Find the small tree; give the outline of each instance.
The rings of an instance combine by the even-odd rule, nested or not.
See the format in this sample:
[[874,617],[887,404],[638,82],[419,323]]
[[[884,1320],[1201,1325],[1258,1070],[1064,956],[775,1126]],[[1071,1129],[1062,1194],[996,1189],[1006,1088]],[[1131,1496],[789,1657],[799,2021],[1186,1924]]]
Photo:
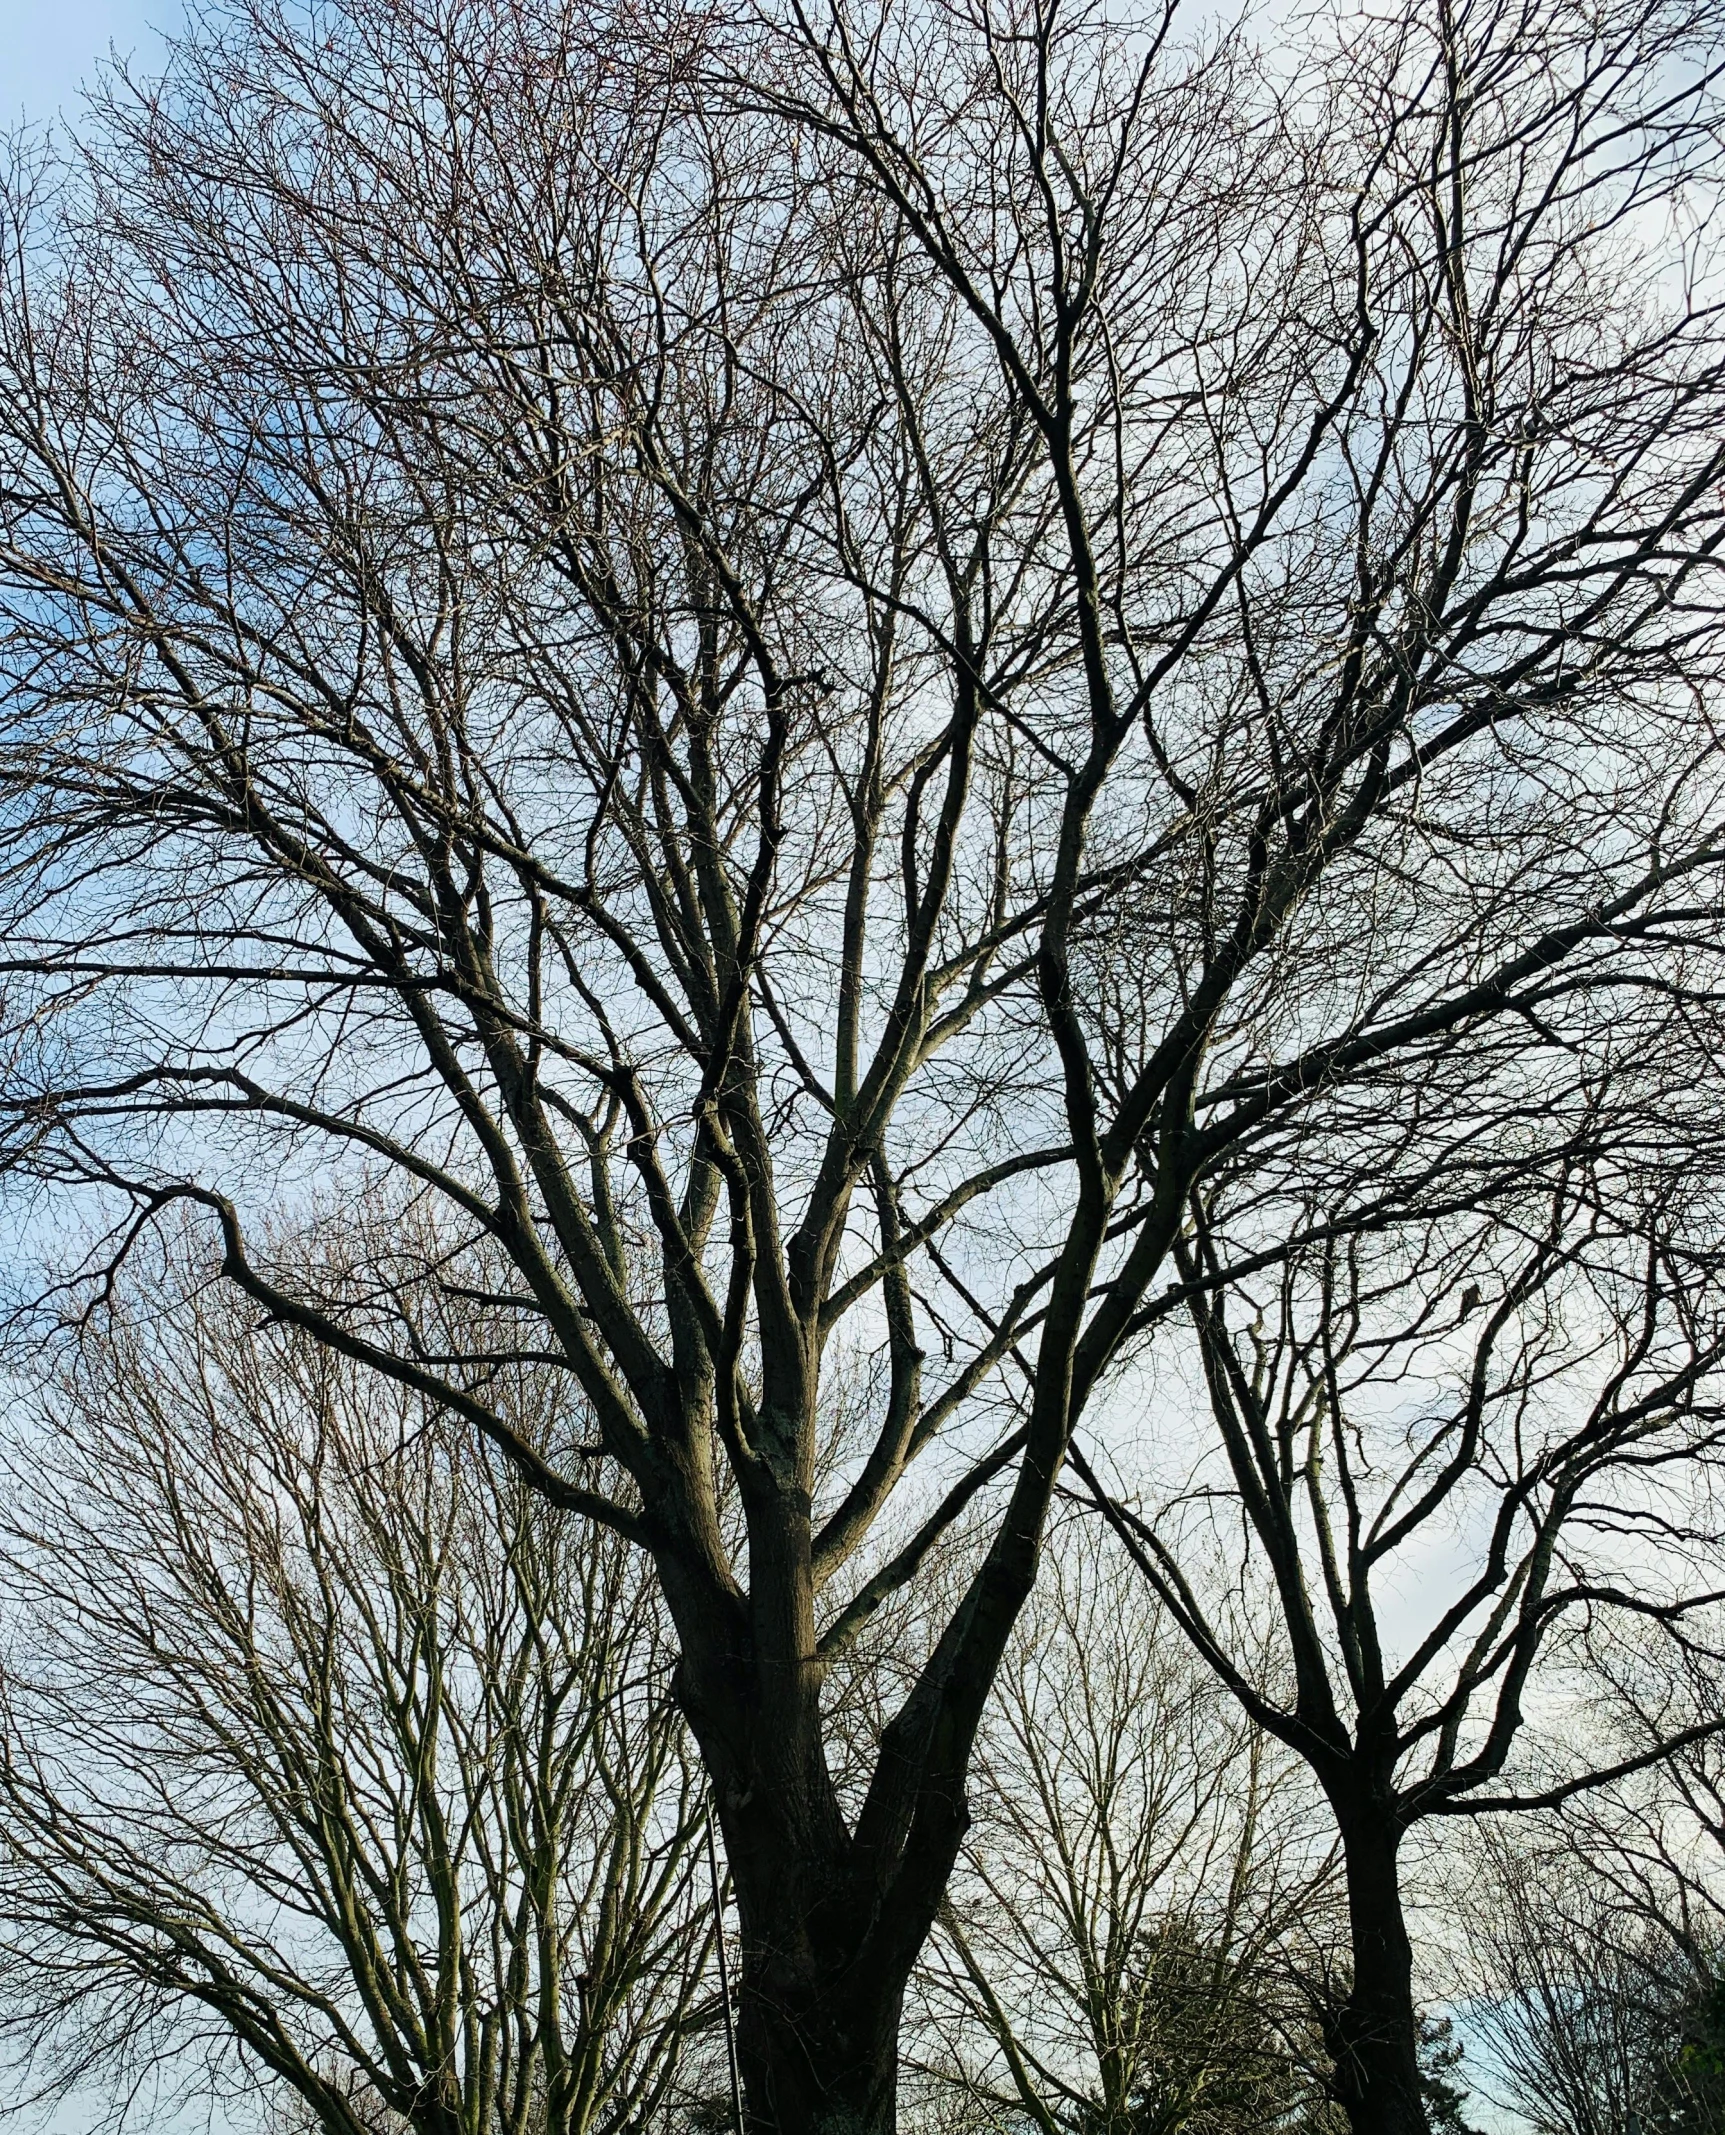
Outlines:
[[1471,1903],[1471,1942],[1479,1970],[1470,2022],[1496,2072],[1493,2088],[1503,2103],[1544,2135],[1643,2135],[1660,2127],[1685,2086],[1681,2066],[1684,2042],[1706,1987],[1706,1978],[1671,1940],[1621,1906],[1584,1858],[1562,1842],[1516,1848],[1500,1840],[1487,1851],[1492,1872]]
[[1419,2040],[1424,2104],[1434,2135],[1481,2135],[1464,2117],[1470,2094],[1456,2078],[1465,2058],[1465,2049],[1455,2034],[1454,2020],[1449,2017],[1427,2017],[1421,2021]]
[[1725,2106],[1721,1981],[1725,1976],[1725,1773],[1716,1657],[1697,1652],[1675,1667],[1671,1651],[1644,1634],[1594,1646],[1591,1721],[1604,1751],[1626,1760],[1679,1738],[1676,1746],[1610,1787],[1573,1794],[1559,1812],[1484,1834],[1481,1875],[1461,1909],[1477,1967],[1472,2018],[1501,2074],[1505,2100],[1551,2135],[1637,2135],[1713,2128]]
[[[259,1328],[233,1294],[178,1288],[170,1265],[120,1300],[102,1335],[82,1338],[12,1430],[4,1461],[0,1596],[8,1640],[0,1716],[0,2035],[48,2088],[98,2083],[123,2118],[130,2070],[172,2056],[218,2093],[276,2088],[330,2135],[589,2135],[642,2128],[675,2096],[687,2044],[716,2023],[701,1784],[685,1758],[657,1605],[618,1538],[549,1506],[461,1427],[289,1330]],[[563,1435],[541,1374],[524,1376],[515,1395],[552,1444]]]
[[[1586,1694],[1594,1662],[1577,1636],[1632,1625],[1660,1637],[1668,1671],[1705,1635],[1717,1591],[1703,1546],[1706,1488],[1725,1440],[1720,1374],[1725,1316],[1711,1237],[1666,1181],[1634,1222],[1636,1185],[1602,1135],[1599,1157],[1541,1202],[1498,1199],[1487,1209],[1276,1256],[1260,1274],[1234,1273],[1225,1188],[1194,1199],[1193,1245],[1180,1247],[1185,1299],[1219,1443],[1190,1488],[1152,1518],[1110,1496],[1081,1454],[1098,1503],[1147,1580],[1255,1721],[1305,1758],[1331,1806],[1347,1876],[1351,1985],[1329,2023],[1337,2096],[1356,2116],[1379,2083],[1399,2084],[1429,2118],[1433,2094],[1420,2071],[1414,1960],[1399,1866],[1406,1834],[1430,1820],[1544,1808],[1660,1762],[1675,1746],[1707,1738],[1713,1718],[1667,1710],[1635,1744],[1612,1748],[1587,1729],[1516,1769],[1530,1698]],[[1280,1690],[1267,1689],[1258,1656],[1272,1610]],[[1240,1540],[1264,1573],[1237,1574]],[[1254,1179],[1247,1237],[1262,1218]]]
[[1103,1537],[1069,1521],[1052,1544],[1043,1579],[1004,1663],[980,1741],[972,1786],[973,1824],[950,1898],[922,1970],[912,2057],[935,2092],[953,2092],[989,2127],[1033,2126],[1047,2135],[1228,2135],[1306,2125],[1322,2101],[1322,2051],[1304,1981],[1324,1967],[1344,1920],[1322,1810],[1294,1760],[1247,1722]]

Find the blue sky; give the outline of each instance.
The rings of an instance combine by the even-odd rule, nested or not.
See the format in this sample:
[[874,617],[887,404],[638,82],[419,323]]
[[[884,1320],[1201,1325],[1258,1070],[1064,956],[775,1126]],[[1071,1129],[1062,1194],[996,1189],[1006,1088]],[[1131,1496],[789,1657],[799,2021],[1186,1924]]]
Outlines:
[[9,128],[21,118],[43,123],[62,111],[75,112],[80,85],[111,48],[147,60],[162,25],[170,25],[178,11],[176,0],[0,0],[0,126]]
[[[23,121],[38,125],[76,114],[81,85],[111,50],[147,63],[163,26],[171,25],[177,11],[176,0],[0,0],[0,131]],[[109,2099],[93,2095],[71,2101],[48,2122],[33,2121],[34,2135],[83,2135],[101,2122]],[[203,2135],[210,2124],[202,2113],[178,2118],[158,2117],[151,2123],[156,2135]],[[8,2102],[9,2083],[4,2063],[0,2061],[0,2107]]]

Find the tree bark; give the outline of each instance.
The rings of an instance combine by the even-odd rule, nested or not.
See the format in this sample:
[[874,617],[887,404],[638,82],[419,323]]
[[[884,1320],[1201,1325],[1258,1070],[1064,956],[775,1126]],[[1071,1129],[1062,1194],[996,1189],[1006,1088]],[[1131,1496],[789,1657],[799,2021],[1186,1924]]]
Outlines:
[[748,1655],[698,1661],[686,1650],[678,1674],[680,1703],[703,1750],[737,1908],[736,2047],[747,2135],[891,2135],[895,2129],[899,2026],[905,1987],[946,1876],[932,1876],[927,1916],[900,1923],[891,1864],[872,1860],[845,1819],[827,1763],[818,1723],[818,1670],[767,1670],[800,1679],[762,1685]]
[[788,1922],[784,1940],[758,1933],[745,1938],[737,2016],[737,2042],[748,2135],[892,2135],[896,2127],[898,2036],[904,1981],[861,1980],[842,1957],[795,1947],[797,1922]]
[[898,2032],[908,1967],[886,1960],[871,1936],[869,1894],[855,1889],[848,1834],[835,1847],[818,1832],[793,1833],[778,1815],[750,1813],[763,1805],[760,1796],[722,1812],[741,1935],[735,2034],[748,2135],[891,2135],[896,2126]]
[[1329,2024],[1335,2093],[1354,2135],[1431,2135],[1424,2104],[1418,2056],[1418,2020],[1412,1985],[1412,1955],[1399,1884],[1398,1852],[1402,1833],[1381,1803],[1369,1802],[1339,1810],[1350,1918],[1352,1973],[1349,1995]]

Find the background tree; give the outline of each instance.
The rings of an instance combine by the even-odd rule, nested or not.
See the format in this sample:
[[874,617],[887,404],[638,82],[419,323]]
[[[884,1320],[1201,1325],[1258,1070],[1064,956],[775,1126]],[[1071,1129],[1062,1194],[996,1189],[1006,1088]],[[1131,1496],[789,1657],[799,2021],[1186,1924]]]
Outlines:
[[1294,1758],[1252,1726],[1167,1620],[1106,1535],[1069,1520],[1051,1542],[1039,1588],[1019,1625],[982,1730],[971,1786],[974,1825],[920,1978],[910,2063],[978,2127],[1036,2127],[1048,2135],[1235,2135],[1287,2126],[1315,2129],[1323,2119],[1325,2062],[1312,1991],[1345,1935],[1335,1861],[1320,1802]]
[[1669,2103],[1682,2082],[1679,2062],[1701,1978],[1668,1939],[1627,1916],[1568,1848],[1497,1849],[1489,1893],[1475,1895],[1472,1927],[1479,1988],[1467,2021],[1492,2069],[1492,2094],[1542,2135],[1632,2135],[1667,2124],[1657,2102]]
[[[1536,2128],[1557,2135],[1645,2135],[1655,2130],[1695,2132],[1716,2125],[1725,2106],[1725,1776],[1720,1734],[1699,1735],[1613,1785],[1575,1795],[1556,1812],[1484,1833],[1477,1875],[1456,1906],[1473,1964],[1469,2021],[1499,2073],[1498,2094]],[[1627,1757],[1720,1718],[1717,1666],[1711,1655],[1689,1655],[1686,1666],[1644,1634],[1596,1647],[1589,1718],[1609,1753]]]
[[[0,1718],[0,2034],[47,2092],[87,2086],[124,2118],[139,2072],[173,2064],[213,2095],[286,2094],[331,2135],[592,2135],[654,2124],[717,2026],[702,1783],[685,1752],[659,1610],[626,1543],[542,1498],[463,1427],[293,1331],[262,1327],[236,1294],[185,1283],[172,1260],[126,1288],[100,1334],[75,1341],[6,1446],[0,1578],[7,1647]],[[522,1373],[515,1411],[556,1444],[558,1385]]]
[[[97,1210],[96,1276],[171,1202],[205,1211],[228,1279],[285,1324],[473,1423],[549,1496],[649,1552],[677,1634],[677,1694],[711,1778],[739,1899],[743,2076],[762,2130],[889,2127],[902,1994],[964,1836],[966,1764],[1080,1419],[1160,1430],[1109,1375],[1205,1261],[1223,1206],[1260,1212],[1246,1258],[1282,1252],[1289,1179],[1324,1182],[1324,1229],[1560,1166],[1587,1130],[1578,1091],[1662,1059],[1674,1094],[1652,1117],[1672,1175],[1708,1176],[1720,847],[1713,727],[1723,383],[1705,230],[1719,141],[1709,13],[1672,0],[1412,8],[1264,53],[1154,16],[1113,24],[1025,0],[601,16],[562,5],[358,0],[319,15],[247,0],[195,27],[159,85],[117,90],[76,164],[18,158],[0,248],[0,643],[8,1166]],[[1363,1911],[1343,2059],[1356,2129],[1403,2135],[1424,2119],[1386,1826],[1345,1835]],[[967,1581],[853,1786],[840,1784],[822,1686],[867,1619],[955,1531],[970,1539]],[[269,1220],[308,1172],[346,1166],[440,1205],[362,1282],[274,1253]],[[526,1359],[570,1379],[592,1431],[561,1459],[519,1430],[500,1391]],[[452,1348],[421,1320],[428,1278],[485,1301]],[[834,1433],[834,1384],[867,1386],[866,1425]]]
[[[1399,2054],[1419,2081],[1414,1952],[1406,1922],[1400,1861],[1406,1835],[1427,1820],[1551,1806],[1704,1736],[1717,1720],[1668,1709],[1635,1744],[1605,1747],[1584,1727],[1558,1748],[1522,1734],[1529,1701],[1585,1695],[1593,1659],[1577,1638],[1632,1626],[1654,1635],[1666,1671],[1709,1644],[1717,1591],[1706,1533],[1706,1495],[1721,1445],[1721,1316],[1710,1213],[1684,1201],[1635,1210],[1644,1185],[1621,1163],[1622,1145],[1647,1131],[1628,1100],[1607,1131],[1594,1115],[1597,1157],[1544,1198],[1496,1194],[1489,1209],[1286,1255],[1257,1277],[1224,1273],[1225,1188],[1193,1196],[1193,1246],[1180,1248],[1190,1312],[1220,1446],[1194,1483],[1155,1518],[1097,1495],[1144,1576],[1255,1721],[1307,1760],[1336,1820],[1349,1891],[1351,1989],[1329,2024],[1338,2098],[1358,2111],[1375,2057]],[[1274,1595],[1273,1689],[1263,1675],[1264,1586]],[[1238,1577],[1241,1539],[1264,1579]]]

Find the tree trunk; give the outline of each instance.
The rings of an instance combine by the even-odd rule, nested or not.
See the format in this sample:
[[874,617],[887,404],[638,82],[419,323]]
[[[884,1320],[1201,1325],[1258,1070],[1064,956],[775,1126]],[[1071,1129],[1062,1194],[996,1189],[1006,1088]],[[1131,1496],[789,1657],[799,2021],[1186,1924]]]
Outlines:
[[945,1882],[944,1873],[931,1877],[926,1922],[918,1914],[910,1933],[883,1935],[883,1888],[841,1813],[817,1735],[795,1696],[781,1697],[772,1720],[728,1735],[712,1724],[713,1705],[697,1697],[685,1660],[684,1706],[703,1745],[737,1908],[739,1941],[734,2027],[747,2135],[894,2135],[900,2013],[911,1966]]
[[1430,2135],[1420,2078],[1417,2016],[1412,1987],[1412,1952],[1403,1914],[1397,1858],[1401,1832],[1377,1804],[1357,1805],[1340,1817],[1350,1917],[1352,1974],[1349,1996],[1329,2025],[1336,2097],[1346,2112],[1352,2135]]
[[866,1935],[871,1909],[866,1894],[851,1888],[850,1862],[820,1843],[798,1845],[783,1828],[762,1833],[748,1814],[724,1818],[737,1901],[741,1944],[736,2013],[736,2042],[748,2135],[891,2135],[895,2127],[899,2020],[909,1967],[886,1966]]
[[737,2043],[748,2135],[893,2135],[896,2125],[898,2033],[904,1983],[858,1982],[848,1967],[787,1961],[782,1951],[745,1946],[737,2011]]

